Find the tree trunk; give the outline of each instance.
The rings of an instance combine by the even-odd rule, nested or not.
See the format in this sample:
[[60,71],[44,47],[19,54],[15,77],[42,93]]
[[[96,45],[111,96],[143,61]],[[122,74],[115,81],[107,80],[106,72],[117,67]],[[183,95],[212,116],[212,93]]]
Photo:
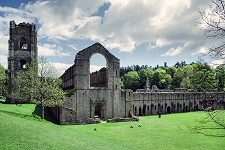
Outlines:
[[42,114],[41,118],[44,119],[44,109],[43,98],[41,101],[41,106]]

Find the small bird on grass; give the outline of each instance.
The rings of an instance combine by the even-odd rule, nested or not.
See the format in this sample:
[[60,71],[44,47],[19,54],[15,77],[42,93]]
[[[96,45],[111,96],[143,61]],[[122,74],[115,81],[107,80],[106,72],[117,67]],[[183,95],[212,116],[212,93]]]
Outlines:
[[143,127],[140,125],[138,125],[138,127]]
[[95,128],[92,130],[97,131],[97,129]]
[[130,126],[130,128],[133,128],[133,126]]

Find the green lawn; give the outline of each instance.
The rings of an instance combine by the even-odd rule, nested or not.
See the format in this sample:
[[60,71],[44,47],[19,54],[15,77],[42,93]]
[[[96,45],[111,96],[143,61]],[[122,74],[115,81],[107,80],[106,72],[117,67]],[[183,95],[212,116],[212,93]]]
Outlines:
[[[178,126],[186,130],[186,125],[194,125],[199,122],[194,121],[203,117],[207,114],[200,112],[180,113],[178,114],[162,115],[162,119],[157,116],[140,117],[140,122],[109,123],[105,123],[90,125],[81,125],[59,126],[47,121],[32,117],[32,113],[35,109],[35,105],[29,104],[25,104],[17,106],[14,104],[4,104],[0,103],[0,149],[55,149],[95,149],[99,150],[102,149],[107,150],[111,149],[115,150],[127,149],[131,150],[132,149],[137,150],[142,149],[146,150],[153,149],[176,149],[180,150],[187,149],[205,150],[208,149],[219,150],[225,149],[225,138],[221,138],[201,135],[202,134],[193,134],[187,133],[179,129]],[[93,131],[93,127],[97,129],[97,131]],[[142,127],[138,127],[139,123]],[[131,124],[134,128],[130,128]],[[224,132],[223,130],[219,132]]]

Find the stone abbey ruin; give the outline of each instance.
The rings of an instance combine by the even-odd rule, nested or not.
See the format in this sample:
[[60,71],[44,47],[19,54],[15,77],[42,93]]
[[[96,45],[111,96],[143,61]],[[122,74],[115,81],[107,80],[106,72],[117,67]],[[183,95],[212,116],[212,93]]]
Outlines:
[[[137,116],[156,114],[159,112],[162,114],[184,112],[195,111],[202,110],[206,108],[217,109],[225,109],[225,92],[200,92],[184,90],[168,91],[159,90],[155,87],[150,89],[147,82],[145,89],[140,89],[135,92],[129,89],[121,90],[120,79],[120,60],[113,55],[103,46],[99,43],[96,43],[78,52],[75,58],[74,63],[71,67],[67,69],[61,77],[63,81],[62,88],[65,90],[74,90],[74,94],[66,100],[63,106],[53,108],[52,111],[58,120],[59,124],[77,124],[86,123],[97,116],[99,118],[103,120],[119,118],[131,118]],[[16,25],[14,21],[10,21],[10,30],[8,66],[9,72],[8,71],[9,80],[8,85],[10,90],[13,90],[13,82],[14,74],[18,71],[26,71],[23,69],[37,57],[37,43],[35,25],[23,23]],[[90,58],[97,53],[103,55],[106,60],[106,68],[102,68],[99,72],[90,73]],[[12,104],[13,100],[9,99],[9,100]]]

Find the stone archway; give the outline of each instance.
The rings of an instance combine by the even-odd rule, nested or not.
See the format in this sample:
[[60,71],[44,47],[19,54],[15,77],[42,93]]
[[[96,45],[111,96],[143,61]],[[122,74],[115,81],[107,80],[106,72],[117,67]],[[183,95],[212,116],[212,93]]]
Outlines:
[[137,107],[135,107],[135,109],[134,114],[137,115]]
[[106,73],[106,88],[111,89],[115,89],[120,90],[120,76],[119,72],[120,68],[120,60],[113,55],[99,43],[96,43],[91,46],[83,50],[78,52],[75,58],[74,70],[75,72],[73,73],[77,76],[74,77],[74,88],[77,89],[93,89],[90,85],[90,60],[93,55],[98,54],[99,54],[105,58],[106,62],[106,72],[102,71],[104,72],[102,73]]
[[142,110],[140,106],[139,108],[139,116],[143,115],[142,114]]
[[196,104],[195,109],[197,112],[199,108],[197,107],[199,107],[198,104]]
[[161,106],[159,102],[158,107],[158,114],[159,112],[162,113],[161,110]]
[[144,103],[143,107],[143,111],[142,115],[146,115],[146,105]]
[[178,101],[177,106],[177,111],[175,112],[180,112],[181,105]]
[[188,112],[189,111],[188,106],[187,104],[185,107],[185,112]]
[[[93,52],[90,56],[89,60],[90,80],[90,87],[108,87],[108,62],[105,56],[97,52],[95,53]],[[97,66],[97,65],[96,63],[95,65],[93,60],[97,61],[97,63],[101,63],[102,64],[98,64],[102,67],[100,68],[96,67],[92,68],[91,66]]]
[[154,114],[153,113],[155,109],[155,108],[154,104],[151,104],[151,107],[150,114]]
[[167,106],[167,111],[166,109],[167,113],[171,113],[171,107],[169,106]]
[[99,103],[95,105],[95,112],[94,116],[98,116],[96,117],[101,118],[103,119],[104,117],[104,113],[103,104]]

